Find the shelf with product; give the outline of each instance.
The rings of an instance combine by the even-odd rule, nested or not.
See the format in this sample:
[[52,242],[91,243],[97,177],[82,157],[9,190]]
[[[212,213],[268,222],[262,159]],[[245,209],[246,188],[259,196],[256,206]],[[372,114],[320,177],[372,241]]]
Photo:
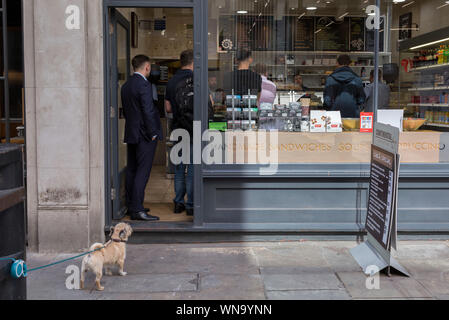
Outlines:
[[415,118],[425,119],[425,124],[422,129],[437,131],[447,131],[449,124],[449,43],[448,38],[449,32],[449,28],[445,28],[417,36],[400,42],[399,47],[400,51],[398,59],[401,66],[399,79],[398,92],[393,94],[397,99],[399,105],[405,106],[404,111],[406,115]]
[[[267,78],[276,84],[277,90],[286,91],[298,89],[295,83],[295,76],[299,75],[303,76],[304,86],[311,91],[323,91],[325,82],[327,77],[334,72],[337,67],[337,59],[339,55],[346,54],[350,56],[351,60],[350,66],[355,73],[362,78],[365,82],[369,81],[369,77],[370,71],[374,69],[374,61],[373,52],[315,51],[252,51],[253,63],[251,69],[260,64],[267,68]],[[231,51],[227,52],[220,52],[219,55],[221,62],[220,69],[230,71],[237,68],[237,64],[235,60],[236,51]],[[382,52],[379,57],[379,67],[382,68],[383,64],[391,62],[391,53],[387,52]]]
[[[324,52],[289,52],[284,55],[264,56],[259,52],[260,59],[275,59],[278,61],[285,62],[285,68],[282,70],[278,67],[271,76],[272,81],[282,79],[282,85],[278,85],[278,90],[295,90],[296,78],[299,74],[302,78],[303,85],[310,90],[315,91],[322,91],[327,78],[337,67],[336,61],[338,56],[342,54],[348,54],[352,61],[350,66],[354,72],[361,77],[363,81],[369,81],[369,72],[374,69],[374,61],[372,53]],[[390,54],[381,55],[380,65],[390,62]],[[254,55],[256,60],[258,55],[255,53]]]

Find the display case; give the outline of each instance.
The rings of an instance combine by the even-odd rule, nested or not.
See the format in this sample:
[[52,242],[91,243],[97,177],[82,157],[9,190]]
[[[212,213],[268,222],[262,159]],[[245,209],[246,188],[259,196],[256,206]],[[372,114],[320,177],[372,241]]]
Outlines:
[[[266,64],[266,78],[276,86],[276,94],[272,105],[257,104],[257,113],[242,110],[249,106],[232,105],[232,93],[219,91],[219,102],[214,104],[215,114],[221,113],[221,123],[217,117],[213,137],[222,143],[216,148],[210,148],[209,140],[205,142],[205,153],[212,152],[216,158],[202,167],[202,187],[206,195],[203,205],[204,213],[200,221],[207,227],[216,228],[227,227],[233,230],[252,230],[297,232],[363,232],[369,184],[372,133],[361,128],[361,117],[341,118],[324,110],[323,101],[326,97],[325,82],[337,68],[335,61],[340,54],[350,55],[350,69],[366,86],[376,58],[384,75],[381,81],[386,93],[380,93],[379,98],[391,98],[378,110],[377,119],[380,123],[386,121],[400,127],[399,153],[401,158],[398,203],[398,228],[400,232],[428,232],[449,230],[448,199],[442,195],[447,193],[449,172],[449,136],[441,127],[419,126],[428,109],[412,105],[412,90],[424,85],[417,80],[422,73],[420,67],[407,72],[400,62],[407,56],[413,59],[413,52],[408,52],[416,38],[416,32],[410,32],[408,48],[402,47],[408,40],[397,41],[403,31],[398,18],[409,11],[414,11],[410,21],[428,30],[441,23],[449,7],[438,9],[429,1],[411,1],[406,4],[396,4],[391,1],[381,1],[380,16],[380,54],[376,57],[374,53],[374,31],[364,27],[366,20],[371,18],[365,7],[373,1],[322,1],[311,7],[303,1],[262,1],[244,0],[236,2],[217,0],[210,0],[208,20],[209,52],[209,77],[216,75],[219,89],[225,76],[239,68],[251,71],[258,64]],[[252,50],[252,63],[239,66],[235,58],[240,48]],[[232,125],[249,121],[249,115],[256,125],[229,126],[218,125],[230,119]],[[294,78],[299,75],[302,79],[302,90]],[[440,37],[420,43],[424,44],[443,38],[440,32]],[[264,133],[273,129],[276,133],[267,137]],[[366,104],[359,103],[361,111],[366,111]],[[429,22],[432,16],[440,18]]]
[[421,35],[410,40],[401,43],[400,61],[401,65],[400,80],[398,94],[400,103],[404,106],[405,114],[410,124],[407,129],[412,130],[416,130],[449,131],[449,29],[445,28],[431,33]]

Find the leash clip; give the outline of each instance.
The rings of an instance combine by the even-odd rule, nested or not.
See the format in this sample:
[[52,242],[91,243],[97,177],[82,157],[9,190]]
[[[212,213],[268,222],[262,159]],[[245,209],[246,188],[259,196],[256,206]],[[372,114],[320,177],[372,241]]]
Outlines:
[[25,278],[27,275],[27,266],[24,260],[14,260],[10,270],[10,275],[15,279]]

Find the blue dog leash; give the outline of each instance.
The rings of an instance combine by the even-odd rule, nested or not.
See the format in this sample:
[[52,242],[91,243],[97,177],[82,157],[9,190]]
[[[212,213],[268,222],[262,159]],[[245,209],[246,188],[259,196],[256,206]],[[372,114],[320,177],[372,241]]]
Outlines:
[[20,259],[8,258],[0,258],[0,260],[9,260],[13,261],[13,262],[10,269],[10,274],[14,279],[18,279],[27,277],[28,273],[34,271],[42,269],[49,267],[68,261],[73,260],[78,258],[100,250],[106,247],[104,246],[101,247],[81,254],[76,256],[58,261],[42,266],[34,268],[28,270],[25,261]]

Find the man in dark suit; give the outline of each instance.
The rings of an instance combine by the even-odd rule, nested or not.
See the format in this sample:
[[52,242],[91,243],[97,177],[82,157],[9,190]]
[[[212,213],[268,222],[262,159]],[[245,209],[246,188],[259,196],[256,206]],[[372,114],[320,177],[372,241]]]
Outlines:
[[156,150],[158,140],[162,140],[162,133],[159,113],[153,102],[153,92],[151,84],[147,79],[151,71],[151,62],[148,56],[138,55],[132,59],[132,65],[134,70],[134,74],[123,86],[121,90],[122,103],[126,121],[124,142],[128,145],[126,181],[126,197],[128,212],[133,220],[155,221],[160,219],[158,217],[152,216],[147,212],[150,210],[143,208],[145,189],[149,179]]

